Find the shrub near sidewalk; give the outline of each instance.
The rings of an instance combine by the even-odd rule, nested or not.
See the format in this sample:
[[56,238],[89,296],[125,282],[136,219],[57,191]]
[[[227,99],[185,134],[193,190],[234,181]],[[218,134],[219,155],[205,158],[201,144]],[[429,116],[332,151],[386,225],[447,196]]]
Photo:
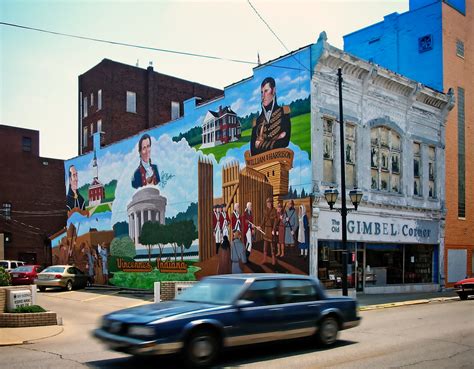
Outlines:
[[0,286],[9,286],[11,283],[11,277],[9,273],[2,267],[0,267]]
[[25,306],[19,307],[13,310],[12,313],[39,313],[46,312],[46,310],[40,306],[38,305],[32,305],[28,306]]

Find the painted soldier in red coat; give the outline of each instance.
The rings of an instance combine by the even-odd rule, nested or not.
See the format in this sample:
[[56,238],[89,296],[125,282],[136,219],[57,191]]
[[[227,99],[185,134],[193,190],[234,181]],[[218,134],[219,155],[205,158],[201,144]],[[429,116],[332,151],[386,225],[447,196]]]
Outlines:
[[229,228],[230,220],[226,210],[226,204],[221,204],[223,205],[220,205],[221,216],[220,217],[220,221],[222,233],[222,237],[227,236],[229,239]]
[[219,247],[222,241],[222,231],[220,217],[221,219],[220,208],[217,204],[213,208],[213,232],[215,240],[216,251],[216,255],[218,253]]

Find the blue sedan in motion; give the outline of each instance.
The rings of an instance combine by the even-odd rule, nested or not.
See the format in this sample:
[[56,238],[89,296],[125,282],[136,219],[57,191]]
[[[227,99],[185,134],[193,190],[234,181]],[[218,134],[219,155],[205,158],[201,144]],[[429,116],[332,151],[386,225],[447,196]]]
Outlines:
[[208,277],[183,292],[172,301],[140,306],[111,313],[103,317],[101,328],[94,330],[94,336],[103,342],[111,349],[135,355],[165,354],[181,352],[188,365],[195,367],[207,367],[215,361],[223,348],[242,345],[309,336],[313,336],[322,346],[329,346],[336,342],[340,330],[356,327],[360,323],[356,300],[348,297],[331,298],[326,295],[318,280],[309,276],[281,274],[240,274],[238,275],[221,275]]

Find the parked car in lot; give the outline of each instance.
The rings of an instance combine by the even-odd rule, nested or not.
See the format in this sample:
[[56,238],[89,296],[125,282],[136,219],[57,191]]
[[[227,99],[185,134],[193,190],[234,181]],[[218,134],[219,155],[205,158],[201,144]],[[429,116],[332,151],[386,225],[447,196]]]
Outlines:
[[14,269],[18,267],[18,266],[22,266],[26,264],[26,263],[22,261],[12,260],[0,260],[0,267],[6,268],[4,269],[8,272],[9,272]]
[[469,278],[459,281],[454,284],[454,288],[461,300],[466,300],[470,294],[471,295],[474,296],[474,278]]
[[35,279],[37,278],[38,273],[44,269],[39,265],[23,265],[25,266],[20,266],[10,272],[12,279],[12,285],[18,285],[33,284]]
[[114,350],[136,355],[159,354],[182,352],[187,363],[197,367],[205,367],[210,365],[216,360],[221,348],[308,336],[313,336],[321,345],[328,346],[336,342],[340,330],[357,326],[360,322],[357,312],[357,301],[348,297],[331,298],[326,295],[318,280],[308,276],[283,274],[235,274],[209,277],[185,290],[172,301],[151,304],[114,312],[103,317],[101,327],[94,331],[94,336]]
[[70,265],[56,265],[45,268],[41,273],[40,272],[34,282],[38,287],[40,291],[44,292],[49,287],[63,288],[69,291],[73,290],[75,288],[84,288],[87,284],[88,279],[87,275],[77,268]]

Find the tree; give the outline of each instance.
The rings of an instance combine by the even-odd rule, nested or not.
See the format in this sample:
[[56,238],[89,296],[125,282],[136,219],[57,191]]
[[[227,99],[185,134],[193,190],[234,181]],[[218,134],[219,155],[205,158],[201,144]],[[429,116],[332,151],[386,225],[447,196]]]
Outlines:
[[123,221],[122,222],[118,222],[113,225],[113,229],[114,231],[115,237],[119,237],[128,235],[129,233],[129,226],[127,222]]
[[303,188],[301,192],[301,193],[300,197],[303,198],[307,197],[306,196],[306,194],[304,188]]
[[136,255],[136,251],[134,243],[130,237],[126,236],[125,237],[117,238],[117,237],[112,240],[110,248],[110,252],[111,256],[124,257],[133,259]]
[[[140,244],[145,245],[148,250],[149,261],[151,264],[151,254],[154,246],[160,244],[160,235],[162,231],[163,226],[158,222],[147,221],[143,224],[140,235],[139,240]],[[161,247],[160,249],[160,260],[161,258]]]

